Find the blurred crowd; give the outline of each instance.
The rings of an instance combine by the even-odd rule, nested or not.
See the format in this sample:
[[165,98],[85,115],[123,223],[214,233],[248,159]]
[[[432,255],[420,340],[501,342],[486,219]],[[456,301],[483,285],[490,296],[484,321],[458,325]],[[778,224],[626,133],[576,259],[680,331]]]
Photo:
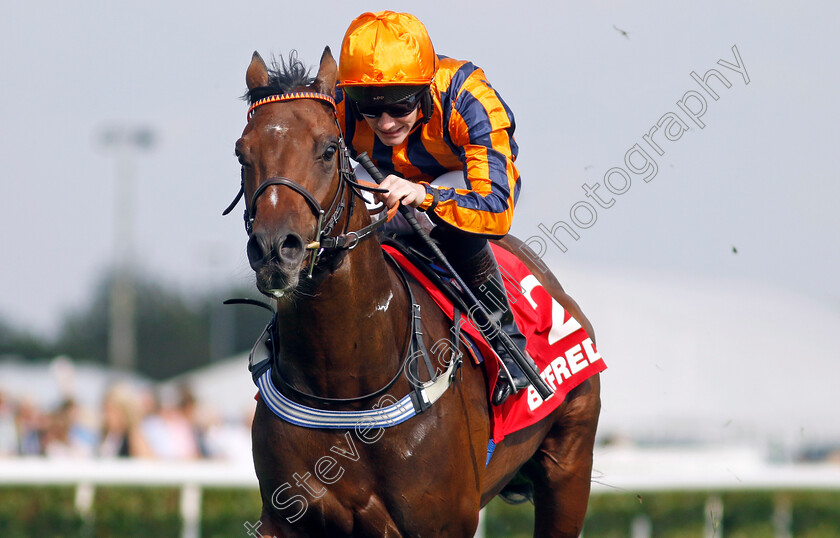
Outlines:
[[0,458],[42,456],[52,458],[139,458],[182,461],[206,458],[229,460],[250,459],[250,416],[233,422],[223,420],[210,410],[200,407],[188,387],[180,387],[166,394],[125,384],[114,384],[108,388],[98,409],[87,409],[68,397],[52,409],[41,409],[30,399],[13,400],[0,391]]

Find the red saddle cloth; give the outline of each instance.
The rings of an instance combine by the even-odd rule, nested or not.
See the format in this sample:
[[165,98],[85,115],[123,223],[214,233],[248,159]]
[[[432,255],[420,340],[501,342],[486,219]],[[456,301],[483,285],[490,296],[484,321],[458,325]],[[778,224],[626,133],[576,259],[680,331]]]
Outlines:
[[[502,406],[492,406],[493,441],[498,443],[507,435],[538,422],[558,407],[570,391],[588,378],[606,369],[606,365],[586,331],[539,283],[537,279],[517,257],[502,248],[491,245],[498,262],[517,324],[527,339],[526,351],[533,358],[542,377],[556,392],[544,402],[532,386],[508,398]],[[423,285],[439,306],[450,318],[454,318],[454,305],[427,277],[394,248],[382,246],[405,270]],[[489,390],[492,395],[498,372],[498,357],[470,320],[463,315],[461,330],[467,333],[479,349],[482,356],[491,360],[484,360],[490,382]],[[470,350],[474,361],[478,363],[481,359]]]

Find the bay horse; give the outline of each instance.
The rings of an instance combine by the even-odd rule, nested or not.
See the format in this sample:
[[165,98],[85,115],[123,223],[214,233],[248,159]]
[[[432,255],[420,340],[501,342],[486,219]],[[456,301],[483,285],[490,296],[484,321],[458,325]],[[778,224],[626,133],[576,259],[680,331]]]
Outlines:
[[[352,207],[358,188],[341,161],[347,159],[334,107],[337,64],[326,47],[315,79],[297,59],[270,70],[256,51],[245,75],[251,107],[247,124],[234,148],[242,167],[242,192],[246,203],[247,253],[260,292],[276,300],[276,362],[271,375],[293,409],[305,406],[330,412],[352,412],[379,407],[383,395],[394,401],[413,391],[412,382],[401,372],[412,337],[412,303],[422,311],[421,326],[414,329],[426,343],[447,341],[453,325],[420,286],[403,278],[384,255],[365,206]],[[446,391],[427,410],[391,427],[308,428],[279,418],[268,406],[263,389],[258,400],[252,427],[253,457],[263,505],[259,524],[248,527],[251,535],[295,537],[311,536],[407,537],[474,536],[480,511],[517,473],[533,483],[536,537],[579,536],[589,497],[593,446],[600,408],[600,381],[596,374],[570,392],[563,403],[543,421],[503,438],[486,464],[488,441],[492,436],[487,373],[466,359]],[[592,326],[550,273],[534,269],[534,261],[523,259],[542,284],[592,335]],[[498,243],[515,252],[525,246],[509,236]]]

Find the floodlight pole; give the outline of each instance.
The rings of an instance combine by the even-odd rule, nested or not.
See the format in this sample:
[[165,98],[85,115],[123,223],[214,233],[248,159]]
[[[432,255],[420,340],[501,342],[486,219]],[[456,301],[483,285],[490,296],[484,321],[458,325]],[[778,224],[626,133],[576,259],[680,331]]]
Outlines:
[[134,194],[136,178],[136,169],[135,158],[139,152],[151,148],[154,142],[154,134],[150,128],[122,125],[113,125],[102,130],[99,134],[100,147],[115,154],[116,160],[114,218],[114,270],[110,286],[108,347],[108,361],[114,368],[130,372],[136,368],[137,352],[136,325],[136,301],[134,283]]

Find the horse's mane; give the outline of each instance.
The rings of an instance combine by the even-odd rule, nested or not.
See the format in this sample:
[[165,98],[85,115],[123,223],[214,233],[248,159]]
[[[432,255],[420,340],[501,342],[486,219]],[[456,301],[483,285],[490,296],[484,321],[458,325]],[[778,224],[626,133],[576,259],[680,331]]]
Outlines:
[[288,93],[301,87],[311,85],[315,78],[310,76],[310,70],[300,61],[296,50],[292,50],[289,54],[288,63],[283,58],[272,57],[271,66],[268,70],[269,76],[269,85],[255,88],[248,91],[242,98],[252,105],[258,100],[266,97]]

